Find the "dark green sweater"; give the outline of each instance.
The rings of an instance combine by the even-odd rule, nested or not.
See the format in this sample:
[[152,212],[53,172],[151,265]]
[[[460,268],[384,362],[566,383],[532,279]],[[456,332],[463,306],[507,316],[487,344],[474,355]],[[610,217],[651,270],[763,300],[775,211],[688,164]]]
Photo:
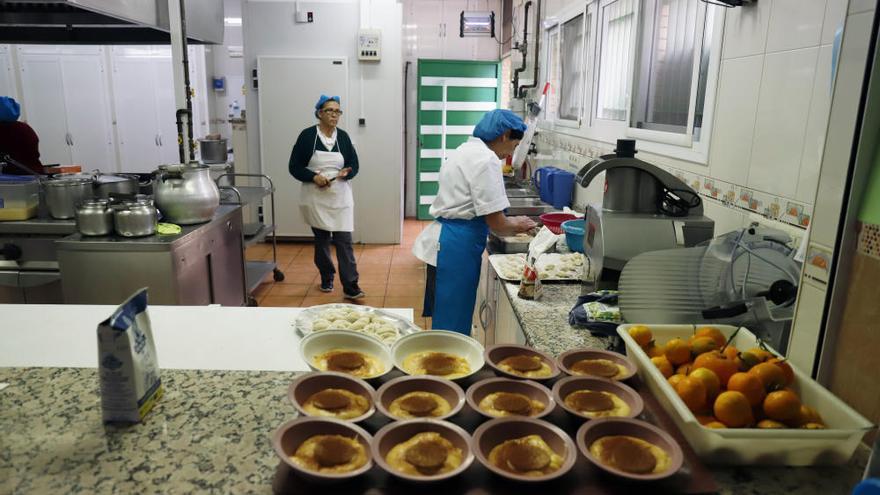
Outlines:
[[321,139],[317,139],[317,126],[312,126],[303,130],[298,137],[293,147],[289,161],[289,172],[293,177],[302,182],[311,182],[316,174],[307,168],[314,151],[339,151],[344,157],[344,167],[350,167],[351,171],[345,179],[350,180],[356,176],[359,170],[359,166],[357,154],[348,134],[344,130],[337,128],[337,137],[336,142],[332,150],[328,150],[323,144]]

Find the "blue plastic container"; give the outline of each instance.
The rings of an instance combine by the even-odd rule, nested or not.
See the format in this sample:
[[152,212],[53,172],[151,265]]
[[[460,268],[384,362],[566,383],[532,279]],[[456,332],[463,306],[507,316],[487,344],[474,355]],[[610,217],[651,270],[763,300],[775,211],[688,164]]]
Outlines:
[[567,206],[571,206],[572,197],[575,177],[573,173],[564,170],[558,169],[547,176],[548,192],[548,198],[542,200],[553,205],[556,209],[562,209]]
[[550,177],[557,172],[562,170],[555,167],[549,166],[537,169],[533,172],[532,181],[539,194],[541,200],[547,203],[551,203],[550,191],[552,186]]
[[583,246],[585,230],[585,219],[576,219],[574,220],[568,220],[562,224],[562,228],[565,234],[566,243],[571,251],[582,253],[584,252]]

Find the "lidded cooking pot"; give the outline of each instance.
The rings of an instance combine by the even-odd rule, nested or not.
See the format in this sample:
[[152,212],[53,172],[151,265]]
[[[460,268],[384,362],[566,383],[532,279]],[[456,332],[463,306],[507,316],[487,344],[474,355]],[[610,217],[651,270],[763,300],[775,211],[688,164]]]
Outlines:
[[75,217],[76,211],[76,206],[83,201],[93,197],[93,180],[88,177],[70,176],[66,177],[51,178],[43,182],[46,196],[46,202],[51,216],[56,219],[70,219]]
[[218,186],[211,180],[209,167],[202,165],[192,163],[188,164],[163,165],[158,168],[154,185],[154,193],[155,203],[168,222],[185,225],[203,223],[211,220],[220,202],[220,196]]
[[88,236],[103,236],[112,234],[114,228],[113,211],[109,206],[109,202],[104,199],[88,199],[79,204],[76,209],[76,223],[78,231],[83,235]]
[[127,201],[117,205],[113,205],[115,230],[118,235],[125,237],[141,237],[155,234],[158,222],[158,214],[156,209],[149,201]]

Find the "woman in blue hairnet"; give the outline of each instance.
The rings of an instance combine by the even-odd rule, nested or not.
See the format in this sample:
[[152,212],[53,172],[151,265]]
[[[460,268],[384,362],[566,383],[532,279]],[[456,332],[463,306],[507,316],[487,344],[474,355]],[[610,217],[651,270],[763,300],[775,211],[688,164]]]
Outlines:
[[525,232],[535,227],[535,223],[527,217],[507,217],[503,211],[510,206],[504,187],[501,161],[511,155],[524,135],[526,126],[521,118],[509,110],[494,110],[485,114],[473,130],[473,136],[449,154],[439,173],[439,191],[429,211],[436,221],[425,229],[414,244],[413,251],[417,257],[436,268],[433,301],[430,301],[431,287],[426,288],[426,309],[433,312],[432,328],[451,330],[469,335],[480,273],[481,262],[489,230],[503,236]]
[[321,96],[315,106],[315,116],[320,123],[302,130],[292,150],[289,162],[289,172],[302,183],[300,199],[300,208],[307,224],[311,226],[315,239],[314,261],[321,275],[320,291],[332,292],[335,270],[330,253],[331,242],[335,245],[340,277],[344,296],[349,299],[357,299],[365,296],[358,284],[358,272],[352,246],[353,218],[353,195],[349,181],[357,175],[359,168],[357,155],[348,133],[336,127],[342,114],[339,96]]
[[[20,113],[20,104],[12,98],[4,95],[0,99],[0,155],[7,155],[13,160],[35,173],[42,174],[44,170],[39,158],[39,139],[34,130],[26,123],[19,121]],[[28,174],[27,170],[10,165],[2,168],[0,172],[8,174]]]

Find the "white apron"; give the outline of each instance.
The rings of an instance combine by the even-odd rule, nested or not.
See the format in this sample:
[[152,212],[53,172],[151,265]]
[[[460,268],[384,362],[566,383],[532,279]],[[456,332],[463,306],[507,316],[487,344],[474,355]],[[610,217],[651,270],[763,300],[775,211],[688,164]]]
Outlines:
[[[353,232],[353,196],[351,186],[347,180],[337,179],[330,183],[328,187],[320,188],[312,182],[302,183],[300,199],[300,209],[307,225],[319,229],[334,232]],[[306,168],[329,179],[337,176],[338,172],[344,167],[344,156],[339,152],[328,152],[316,150],[317,134],[316,134],[312,156]]]

